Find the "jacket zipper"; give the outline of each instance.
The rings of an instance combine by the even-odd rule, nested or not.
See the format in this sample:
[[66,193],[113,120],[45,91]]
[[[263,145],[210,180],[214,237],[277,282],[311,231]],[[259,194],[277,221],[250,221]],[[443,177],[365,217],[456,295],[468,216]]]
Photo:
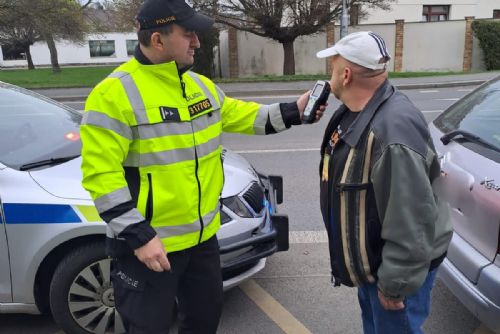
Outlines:
[[[198,174],[199,164],[196,145],[196,141],[194,144],[195,154],[195,174],[197,182],[198,188],[198,213],[200,221],[200,226],[201,226],[200,230],[200,234],[198,242],[198,244],[201,243],[204,228],[204,224],[203,219],[201,213],[201,200],[202,196],[201,191],[201,185]],[[194,128],[193,131],[193,139],[195,142],[194,133]]]
[[[195,153],[195,176],[197,181],[198,191],[198,214],[201,228],[200,229],[200,234],[198,242],[198,244],[201,243],[204,228],[204,224],[203,219],[201,213],[201,196],[202,198],[201,190],[201,185],[198,174],[199,164],[197,152],[196,143],[193,126],[191,121],[191,126],[192,130],[194,147]],[[178,73],[179,77],[183,98],[187,99],[186,93],[185,90],[185,84],[182,78],[182,74],[179,70]]]
[[151,221],[153,216],[153,198],[152,179],[152,175],[149,173],[147,174],[149,186],[148,193],[147,201],[146,206],[146,211],[145,213],[146,215],[146,219],[151,225]]
[[179,70],[178,73],[178,77],[179,75],[180,82],[182,93],[183,98],[186,99],[187,97],[185,90],[185,84],[182,78],[182,75]]

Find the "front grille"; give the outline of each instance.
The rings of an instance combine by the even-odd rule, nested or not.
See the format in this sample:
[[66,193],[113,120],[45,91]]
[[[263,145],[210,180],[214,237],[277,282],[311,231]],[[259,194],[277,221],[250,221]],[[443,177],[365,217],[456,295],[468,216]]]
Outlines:
[[243,195],[244,200],[248,203],[254,211],[256,213],[260,213],[264,207],[264,192],[262,188],[257,182],[253,182],[251,185]]

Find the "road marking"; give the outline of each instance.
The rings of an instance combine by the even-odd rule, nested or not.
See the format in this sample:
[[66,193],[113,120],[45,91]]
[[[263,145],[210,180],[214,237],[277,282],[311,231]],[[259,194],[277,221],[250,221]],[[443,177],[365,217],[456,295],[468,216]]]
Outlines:
[[296,152],[315,151],[319,151],[319,148],[299,148],[295,149],[284,149],[264,150],[235,150],[234,152],[238,153],[239,154],[268,153],[273,153],[292,152]]
[[456,101],[460,99],[461,98],[441,98],[439,99],[435,99],[433,100],[446,101]]
[[457,91],[462,92],[470,92],[474,90],[475,89],[457,89]]
[[493,332],[485,326],[486,325],[481,324],[480,327],[475,330],[473,334],[494,334],[494,332]]
[[310,243],[327,243],[328,241],[327,231],[290,231],[289,234],[289,243],[293,244]]
[[423,93],[436,93],[440,91],[438,90],[421,90],[418,92]]
[[308,329],[266,291],[252,279],[251,279],[244,282],[239,285],[240,289],[275,323],[287,334],[312,334],[312,332]]
[[422,111],[422,113],[437,113],[445,111],[443,110],[426,110]]
[[[232,94],[229,95],[233,98],[237,98],[242,100],[253,99],[251,100],[262,99],[272,99],[281,98],[279,99],[286,98],[297,98],[302,94],[292,95],[265,95],[249,96]],[[304,92],[306,91],[305,89]]]

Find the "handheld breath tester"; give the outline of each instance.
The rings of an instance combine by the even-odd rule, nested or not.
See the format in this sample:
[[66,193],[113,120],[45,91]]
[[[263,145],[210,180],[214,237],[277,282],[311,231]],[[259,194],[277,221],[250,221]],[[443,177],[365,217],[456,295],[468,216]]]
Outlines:
[[320,80],[316,82],[316,83],[309,97],[309,99],[304,110],[303,118],[301,123],[313,123],[316,117],[316,112],[320,105],[324,105],[327,101],[330,93],[330,84],[326,81]]

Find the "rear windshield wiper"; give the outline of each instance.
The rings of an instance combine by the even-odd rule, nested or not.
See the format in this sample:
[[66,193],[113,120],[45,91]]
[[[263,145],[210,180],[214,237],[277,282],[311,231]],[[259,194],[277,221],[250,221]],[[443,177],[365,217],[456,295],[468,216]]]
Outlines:
[[449,144],[449,143],[453,138],[457,136],[461,136],[462,137],[470,142],[478,143],[479,144],[490,149],[500,152],[500,147],[498,147],[486,141],[480,137],[470,132],[463,130],[458,129],[449,132],[444,135],[440,138],[441,142],[445,145]]
[[74,155],[72,156],[63,157],[57,158],[52,158],[39,161],[26,164],[22,165],[20,168],[21,171],[26,171],[35,168],[44,166],[60,164],[69,161],[78,157],[80,156],[78,155]]

